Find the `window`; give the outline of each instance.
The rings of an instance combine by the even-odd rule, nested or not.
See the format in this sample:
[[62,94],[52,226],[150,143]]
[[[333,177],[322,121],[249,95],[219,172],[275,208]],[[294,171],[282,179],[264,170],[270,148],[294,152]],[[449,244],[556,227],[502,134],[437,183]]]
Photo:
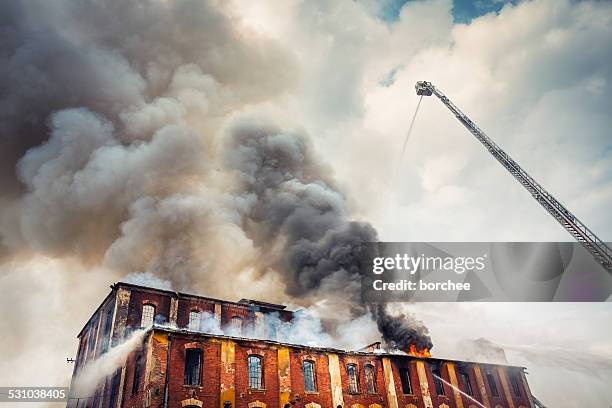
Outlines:
[[305,392],[316,392],[315,366],[314,361],[303,361],[304,388]]
[[202,315],[200,311],[196,310],[192,310],[189,315],[189,318],[188,329],[194,331],[199,331],[201,326],[201,319]]
[[150,304],[145,304],[142,309],[141,326],[141,328],[146,328],[152,326],[154,321],[155,311],[155,306],[154,306]]
[[409,371],[407,368],[404,368],[400,369],[400,377],[402,389],[403,394],[408,394],[406,395],[412,394],[411,380],[410,377]]
[[443,386],[441,374],[440,369],[439,367],[433,367],[431,371],[432,373],[433,378],[436,392],[437,393],[435,394],[440,396],[445,395],[445,391]]
[[510,380],[513,392],[514,397],[520,397],[521,395],[521,389],[519,379],[517,374],[513,372],[510,376]]
[[200,377],[201,370],[202,352],[200,349],[187,349],[186,352],[185,362],[184,377],[184,384],[189,385],[195,386],[201,384]]
[[468,373],[462,370],[460,372],[461,388],[463,392],[470,396],[473,396],[473,391],[472,387]]
[[242,328],[243,322],[241,317],[235,316],[234,316],[231,321],[231,327],[232,331],[236,334],[241,334],[242,332]]
[[93,352],[95,347],[97,331],[97,319],[92,322],[90,326],[90,330],[88,332],[88,337],[87,354],[88,358]]
[[348,389],[349,393],[355,394],[359,392],[358,381],[357,368],[355,364],[349,364],[346,366],[346,370],[348,378]]
[[119,390],[120,381],[121,375],[121,369],[118,369],[114,374],[110,383],[110,394],[107,407],[111,408],[115,407]]
[[499,397],[499,394],[496,382],[493,374],[491,371],[487,371],[486,374],[487,381],[488,383],[493,397]]
[[104,354],[108,351],[110,335],[112,324],[112,319],[114,304],[110,303],[105,314],[104,320],[103,333],[101,339],[102,341],[100,354]]
[[376,387],[375,374],[373,365],[369,364],[366,364],[364,368],[364,373],[366,385],[367,392],[370,394],[375,394],[376,392]]
[[248,357],[248,368],[249,384],[249,388],[256,389],[263,389],[262,372],[262,357],[252,355]]
[[138,355],[135,361],[134,368],[133,378],[132,389],[132,394],[136,394],[138,391],[140,383],[140,379],[142,370],[142,354],[138,354]]

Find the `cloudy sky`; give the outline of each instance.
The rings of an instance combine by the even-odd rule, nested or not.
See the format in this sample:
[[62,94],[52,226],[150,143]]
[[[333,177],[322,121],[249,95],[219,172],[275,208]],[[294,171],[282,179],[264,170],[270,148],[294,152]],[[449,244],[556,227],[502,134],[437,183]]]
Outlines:
[[[316,214],[316,222],[330,222],[341,233],[352,220],[371,224],[382,241],[565,241],[571,238],[506,172],[435,98],[424,98],[402,162],[398,156],[418,100],[413,88],[417,79],[433,82],[603,240],[612,241],[612,102],[612,3],[606,2],[544,0],[527,2],[481,1],[235,1],[225,2],[193,0],[131,2],[54,0],[2,3],[0,17],[0,144],[0,238],[1,384],[67,384],[72,368],[64,359],[76,355],[75,335],[107,292],[109,284],[127,276],[168,281],[175,287],[224,298],[256,297],[303,306],[323,300],[297,294],[301,280],[283,273],[263,273],[265,254],[278,252],[277,234],[296,243],[295,229],[305,232],[296,215],[312,217],[311,209],[330,207],[333,221]],[[605,406],[612,404],[612,310],[610,303],[590,304],[421,304],[405,306],[429,327],[436,356],[462,358],[461,340],[482,337],[507,346],[510,362],[527,366],[533,393],[552,407]],[[268,157],[282,162],[292,181],[274,194],[262,193],[278,176],[246,164]],[[226,286],[215,279],[229,269],[236,278]],[[294,211],[275,228],[276,217],[289,207]],[[260,141],[256,147],[243,140],[245,133]],[[309,203],[295,212],[295,199]],[[287,265],[280,254],[277,265]]]

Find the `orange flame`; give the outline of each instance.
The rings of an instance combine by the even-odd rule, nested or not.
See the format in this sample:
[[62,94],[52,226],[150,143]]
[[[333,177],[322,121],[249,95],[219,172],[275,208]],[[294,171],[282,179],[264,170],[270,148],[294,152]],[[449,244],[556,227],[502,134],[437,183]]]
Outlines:
[[431,354],[428,348],[424,348],[418,351],[416,345],[412,344],[409,347],[408,354],[413,356],[420,357],[431,357]]

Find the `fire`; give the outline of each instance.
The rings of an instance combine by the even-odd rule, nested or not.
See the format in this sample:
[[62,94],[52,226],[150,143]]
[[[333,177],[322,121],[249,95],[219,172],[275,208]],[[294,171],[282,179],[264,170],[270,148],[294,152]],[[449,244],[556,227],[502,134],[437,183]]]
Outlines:
[[431,357],[431,354],[428,348],[424,348],[420,350],[418,350],[415,344],[411,344],[409,347],[408,354],[413,356],[420,357]]

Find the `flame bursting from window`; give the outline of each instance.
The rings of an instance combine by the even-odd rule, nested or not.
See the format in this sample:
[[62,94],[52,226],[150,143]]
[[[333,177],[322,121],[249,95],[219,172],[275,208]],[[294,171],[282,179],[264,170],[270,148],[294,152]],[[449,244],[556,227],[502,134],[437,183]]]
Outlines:
[[411,344],[409,347],[408,354],[412,356],[421,357],[427,357],[427,358],[431,357],[431,354],[428,348],[424,348],[420,350],[418,350],[415,344]]

